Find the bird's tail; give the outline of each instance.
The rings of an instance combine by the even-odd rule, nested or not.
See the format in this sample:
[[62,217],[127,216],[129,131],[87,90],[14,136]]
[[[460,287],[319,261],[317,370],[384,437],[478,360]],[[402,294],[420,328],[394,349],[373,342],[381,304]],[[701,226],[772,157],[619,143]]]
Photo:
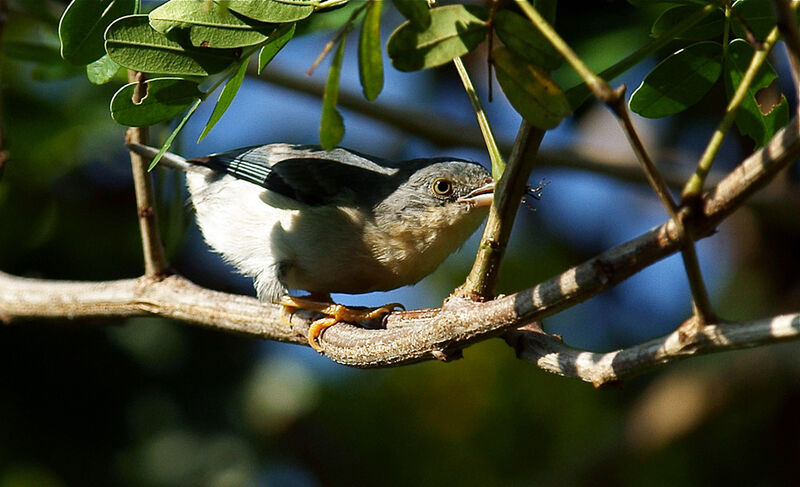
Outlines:
[[[186,172],[193,165],[184,158],[178,155],[166,151],[159,162],[159,163],[171,168],[180,170]],[[148,161],[152,161],[158,153],[159,149],[145,145],[136,143],[128,143],[127,146],[130,150],[140,155]]]

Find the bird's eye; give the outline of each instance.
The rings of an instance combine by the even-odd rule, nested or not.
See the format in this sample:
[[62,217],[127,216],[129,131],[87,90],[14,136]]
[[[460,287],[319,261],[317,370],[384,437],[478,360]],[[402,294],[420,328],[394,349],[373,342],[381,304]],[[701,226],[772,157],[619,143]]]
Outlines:
[[439,196],[448,196],[452,194],[454,189],[453,184],[450,180],[441,178],[435,180],[432,185],[432,189],[435,194]]

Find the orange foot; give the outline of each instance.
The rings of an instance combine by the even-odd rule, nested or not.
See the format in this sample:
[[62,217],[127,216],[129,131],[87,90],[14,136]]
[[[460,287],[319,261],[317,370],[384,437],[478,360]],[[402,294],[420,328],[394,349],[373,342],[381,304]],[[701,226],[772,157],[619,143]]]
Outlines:
[[308,344],[317,352],[322,353],[323,349],[317,339],[325,329],[340,322],[362,322],[381,317],[396,309],[405,309],[401,303],[393,303],[374,308],[364,308],[354,309],[332,302],[329,295],[314,295],[303,297],[298,297],[287,295],[282,297],[279,303],[283,306],[287,313],[291,313],[298,309],[316,311],[327,316],[315,321],[310,325],[307,336]]

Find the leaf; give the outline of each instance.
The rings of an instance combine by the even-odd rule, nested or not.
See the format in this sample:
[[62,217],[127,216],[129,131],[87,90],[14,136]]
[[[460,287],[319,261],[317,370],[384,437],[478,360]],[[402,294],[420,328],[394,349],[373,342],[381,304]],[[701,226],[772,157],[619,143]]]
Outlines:
[[393,4],[397,9],[409,22],[412,28],[419,31],[424,31],[430,26],[431,22],[430,10],[427,4],[427,2],[418,0],[393,0]]
[[215,0],[218,4],[242,15],[246,17],[264,22],[275,23],[283,23],[294,22],[305,18],[312,14],[316,4],[316,0],[260,0],[256,1],[250,0]]
[[149,13],[150,25],[156,30],[167,36],[174,29],[188,31],[188,39],[191,45],[198,47],[223,48],[231,48],[249,46],[263,42],[274,29],[274,25],[262,23],[251,19],[242,18],[229,10],[215,3],[198,0],[171,0]]
[[745,37],[745,32],[738,17],[743,18],[750,29],[758,40],[764,40],[769,32],[777,23],[777,18],[774,10],[772,6],[772,0],[739,0],[733,5],[732,9],[736,15],[733,16],[732,30],[741,37]]
[[346,38],[347,37],[343,37],[339,44],[330,68],[323,97],[320,131],[320,141],[324,150],[332,150],[343,138],[345,129],[342,117],[337,108],[339,82]]
[[238,59],[235,50],[184,47],[180,44],[168,39],[150,26],[147,15],[133,15],[119,19],[110,25],[106,32],[106,49],[110,57],[120,65],[133,70],[151,73],[178,75],[197,75],[204,76],[221,71]]
[[559,67],[563,59],[551,44],[531,22],[519,15],[508,10],[499,10],[495,16],[495,31],[506,47],[517,55],[527,60],[531,63],[551,71]]
[[403,71],[411,71],[430,68],[444,64],[469,52],[482,42],[488,30],[487,22],[488,14],[485,8],[458,4],[430,9],[431,25],[425,30],[420,32],[414,29],[410,22],[406,22],[397,28],[390,37],[386,49],[396,69]]
[[87,76],[90,82],[97,85],[102,85],[111,81],[119,70],[120,66],[107,55],[104,55],[103,57],[87,65],[86,68]]
[[162,146],[159,152],[151,162],[147,171],[151,171],[157,164],[163,156],[171,147],[176,137],[182,130],[191,117],[196,111],[203,99],[197,99],[189,109],[181,121]]
[[547,129],[556,127],[562,119],[570,114],[571,110],[566,98],[561,90],[549,76],[545,70],[529,63],[525,60],[517,56],[505,47],[498,47],[493,51],[492,55],[498,81],[503,91],[511,104],[528,122],[537,127]]
[[132,99],[138,83],[134,82],[123,86],[113,97],[111,103],[111,116],[118,124],[135,127],[150,126],[173,118],[184,112],[191,103],[203,97],[203,93],[199,91],[197,83],[180,78],[156,78],[145,81],[145,94],[137,105]]
[[[753,139],[758,147],[765,145],[779,129],[788,123],[789,117],[789,110],[787,100],[775,87],[777,76],[776,71],[768,64],[764,64],[756,75],[738,111],[735,121],[740,133]],[[724,77],[726,91],[730,99],[740,83],[750,63],[754,50],[750,44],[741,39],[735,39],[729,45]]]
[[258,73],[260,74],[267,65],[277,54],[293,37],[296,29],[296,24],[291,23],[289,24],[283,24],[275,30],[269,35],[267,43],[263,46],[259,54],[258,61]]
[[722,55],[722,46],[715,42],[700,42],[675,52],[660,63],[649,73],[630,97],[629,106],[632,111],[649,118],[657,118],[678,113],[695,104],[710,90],[720,76],[722,69],[721,59]]
[[[677,37],[679,39],[694,40],[694,41],[718,38],[723,35],[725,20],[723,13],[717,9],[710,13],[701,21]],[[661,14],[654,23],[651,30],[651,37],[658,37],[694,13],[698,10],[696,6],[678,6],[665,11]]]
[[229,107],[238,92],[245,77],[248,65],[248,60],[244,60],[241,64],[237,71],[226,83],[220,94],[214,109],[206,125],[197,141],[198,143],[206,137],[211,130],[221,118]]
[[370,101],[375,100],[382,90],[384,81],[382,53],[380,42],[380,20],[382,1],[372,1],[367,8],[360,33],[358,55],[360,80],[365,98]]
[[73,0],[64,12],[59,25],[59,36],[61,43],[61,56],[69,62],[75,65],[86,65],[102,57],[105,53],[103,35],[108,26],[117,18],[134,13],[136,6],[136,0]]

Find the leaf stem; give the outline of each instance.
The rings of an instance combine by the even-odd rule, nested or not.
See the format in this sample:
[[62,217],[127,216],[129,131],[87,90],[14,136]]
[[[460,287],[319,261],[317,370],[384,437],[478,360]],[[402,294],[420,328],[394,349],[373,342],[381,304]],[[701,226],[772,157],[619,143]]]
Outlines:
[[499,149],[483,106],[466,69],[461,59],[457,57],[453,61],[463,85],[471,103],[484,139],[491,162],[492,174],[495,180],[499,180],[503,175],[505,168],[505,163]]

